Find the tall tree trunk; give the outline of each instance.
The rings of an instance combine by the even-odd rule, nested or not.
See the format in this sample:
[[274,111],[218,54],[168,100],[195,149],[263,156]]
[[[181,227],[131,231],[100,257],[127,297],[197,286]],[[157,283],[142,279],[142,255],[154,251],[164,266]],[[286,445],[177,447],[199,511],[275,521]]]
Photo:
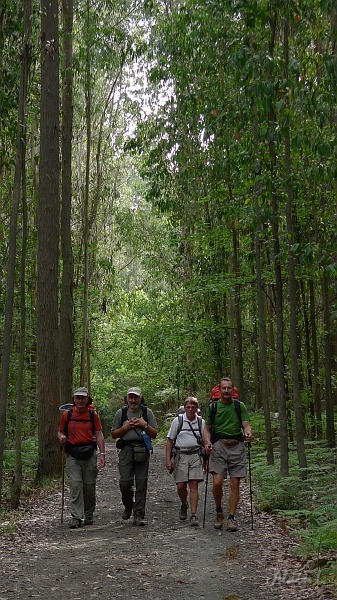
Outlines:
[[60,402],[58,303],[59,222],[60,214],[59,185],[59,52],[58,39],[58,0],[41,0],[41,37],[42,45],[41,70],[40,152],[38,226],[37,269],[37,334],[38,352],[39,444],[39,460],[37,478],[53,475],[59,472],[61,459],[56,433],[59,419],[58,409]]
[[16,158],[12,206],[11,205],[8,260],[6,278],[6,300],[4,320],[3,343],[2,352],[0,398],[0,500],[1,498],[3,467],[3,458],[5,442],[7,407],[7,402],[11,348],[13,315],[16,257],[17,235],[17,226],[20,198],[21,182],[25,153],[26,119],[27,91],[30,56],[31,25],[32,17],[32,3],[27,1],[23,3],[24,15],[24,36],[22,52],[22,61],[18,113],[18,130],[16,146]]
[[[294,238],[293,215],[293,195],[291,179],[292,175],[290,140],[290,132],[289,101],[287,101],[287,107],[286,111],[284,132],[285,138],[285,158],[286,180],[286,217],[289,249],[288,247],[288,265],[289,273],[288,277],[289,295],[289,323],[290,329],[289,333],[291,364],[291,375],[295,416],[295,425],[297,452],[299,465],[302,470],[302,477],[306,476],[307,463],[304,440],[304,432],[299,378],[298,357],[297,334],[298,330],[297,315],[297,295],[296,274],[295,257],[293,252]],[[289,53],[289,21],[286,17],[284,28],[284,50],[285,72],[285,81],[288,81]]]
[[[276,337],[276,373],[278,406],[280,429],[280,472],[282,477],[289,476],[288,440],[285,379],[284,362],[283,310],[283,285],[280,258],[280,247],[278,221],[279,221],[278,200],[275,184],[277,167],[277,157],[275,145],[275,131],[276,117],[273,105],[271,102],[269,113],[269,133],[268,138],[270,165],[272,218],[271,221],[272,225],[275,281],[275,301],[276,323],[277,332]],[[277,18],[277,14],[273,13],[270,20],[271,36],[269,44],[270,57],[274,57],[274,52]],[[272,70],[270,76],[272,80]]]
[[[22,483],[22,406],[24,377],[26,337],[26,265],[27,243],[28,220],[27,215],[26,180],[26,136],[23,137],[24,149],[22,160],[22,245],[21,265],[20,288],[20,339],[19,360],[16,393],[17,391],[16,404],[15,448],[15,467],[14,474],[11,485],[11,508],[16,510],[19,506],[21,493]],[[32,5],[30,2],[29,21],[31,23]]]
[[[259,352],[260,365],[261,383],[262,402],[264,413],[264,417],[266,437],[266,443],[267,461],[269,465],[274,465],[274,457],[272,439],[272,430],[271,426],[269,397],[267,347],[266,314],[263,289],[262,270],[261,245],[263,241],[263,234],[262,219],[259,200],[259,184],[254,185],[255,203],[255,207],[257,219],[257,224],[254,243],[257,295]],[[256,108],[256,104],[254,101],[254,119],[253,123],[255,156],[258,156],[258,117]],[[256,174],[260,175],[260,165],[256,162],[255,167]]]
[[[87,37],[86,60],[85,88],[86,106],[86,131],[87,135],[86,150],[86,168],[85,187],[83,213],[83,233],[84,255],[84,290],[82,320],[82,336],[81,359],[80,382],[82,386],[88,378],[88,363],[87,359],[88,345],[88,307],[89,285],[89,203],[90,181],[91,142],[91,73],[90,50],[90,44],[89,37]],[[89,32],[90,24],[90,2],[87,0],[87,32]]]
[[313,393],[315,412],[315,423],[317,440],[322,438],[322,415],[320,391],[321,387],[319,383],[320,379],[319,368],[319,353],[317,341],[316,311],[315,306],[315,297],[313,280],[309,279],[310,312],[310,319],[311,339],[313,358]]
[[335,438],[334,415],[332,396],[332,390],[331,379],[332,375],[330,345],[331,347],[331,333],[329,287],[329,281],[328,277],[324,272],[322,279],[322,292],[323,308],[324,330],[324,359],[325,381],[326,418],[326,436],[328,445],[331,449],[335,447]]
[[230,340],[231,372],[231,376],[238,390],[240,399],[245,402],[245,394],[243,370],[242,322],[240,300],[240,284],[236,281],[239,277],[239,261],[238,259],[239,247],[238,234],[234,225],[232,230],[233,250],[229,262],[229,270],[235,280],[233,293],[229,295],[229,312],[231,317]]
[[72,133],[73,111],[72,41],[73,23],[73,0],[63,0],[62,4],[63,18],[63,74],[62,97],[62,187],[61,222],[62,275],[60,307],[60,383],[61,403],[67,403],[72,396],[73,378],[74,340],[73,307],[73,288],[74,270],[71,234],[72,165]]
[[[240,399],[244,402],[245,398],[243,367],[242,327],[242,319],[240,301],[240,285],[238,282],[240,269],[239,262],[239,239],[235,223],[231,223],[232,235],[232,253],[230,254],[228,264],[229,272],[232,276],[234,281],[233,292],[229,294],[228,300],[230,321],[230,345],[231,373],[230,375],[238,390]],[[234,204],[233,192],[231,181],[231,168],[230,159],[228,159],[226,168],[227,182],[230,203]],[[230,156],[230,151],[228,147],[227,152],[229,158]]]
[[305,337],[306,370],[306,385],[309,389],[311,396],[308,405],[310,420],[309,426],[307,429],[311,439],[315,439],[315,410],[313,398],[313,389],[311,348],[309,315],[307,295],[303,279],[300,282],[301,295],[304,325]]

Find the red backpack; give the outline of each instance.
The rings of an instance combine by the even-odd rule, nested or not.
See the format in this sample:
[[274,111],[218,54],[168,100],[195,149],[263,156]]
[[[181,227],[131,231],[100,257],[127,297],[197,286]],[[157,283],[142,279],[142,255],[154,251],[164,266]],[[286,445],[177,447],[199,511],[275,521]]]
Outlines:
[[[219,386],[219,384],[212,389],[211,394],[211,399],[219,399],[221,396]],[[232,398],[235,399],[235,398],[238,399],[239,398],[238,393],[238,391],[236,387],[233,387],[233,391]]]

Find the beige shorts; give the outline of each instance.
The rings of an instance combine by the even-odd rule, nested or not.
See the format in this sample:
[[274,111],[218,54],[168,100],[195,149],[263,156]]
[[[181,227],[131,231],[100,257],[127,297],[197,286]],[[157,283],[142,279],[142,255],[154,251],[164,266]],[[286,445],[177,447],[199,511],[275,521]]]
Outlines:
[[242,442],[232,446],[225,446],[220,440],[214,443],[210,456],[209,469],[212,474],[219,474],[226,478],[228,473],[229,477],[238,478],[245,478],[247,473],[246,464],[246,453],[244,443]]
[[203,481],[204,477],[203,466],[203,462],[199,454],[200,453],[188,454],[178,453],[175,459],[174,464],[173,476],[176,483],[180,483],[187,482],[192,480],[199,481]]

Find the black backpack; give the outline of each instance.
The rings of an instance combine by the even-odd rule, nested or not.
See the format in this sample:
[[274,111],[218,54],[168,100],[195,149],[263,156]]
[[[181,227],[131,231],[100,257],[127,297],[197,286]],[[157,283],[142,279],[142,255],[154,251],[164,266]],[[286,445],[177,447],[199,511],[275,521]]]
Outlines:
[[[217,411],[218,401],[220,399],[211,399],[210,404],[211,429],[211,441],[213,444],[216,440],[215,427],[215,416]],[[236,398],[234,398],[234,408],[238,417],[241,429],[243,432],[243,428],[241,416],[241,402]],[[244,437],[242,431],[238,437],[239,441],[244,441]]]

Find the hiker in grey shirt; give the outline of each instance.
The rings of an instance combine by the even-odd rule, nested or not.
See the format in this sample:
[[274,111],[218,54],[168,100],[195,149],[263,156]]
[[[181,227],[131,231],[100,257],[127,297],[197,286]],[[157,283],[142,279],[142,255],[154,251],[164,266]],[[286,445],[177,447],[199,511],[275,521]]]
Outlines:
[[[145,526],[145,513],[150,454],[143,442],[143,434],[147,434],[153,440],[158,434],[158,426],[153,412],[142,403],[142,393],[140,388],[135,387],[128,389],[126,400],[127,405],[117,410],[111,431],[112,439],[118,439],[116,446],[118,450],[120,478],[119,482],[124,508],[122,519],[129,520],[133,511],[133,524],[137,526]],[[135,493],[132,489],[135,483]]]

